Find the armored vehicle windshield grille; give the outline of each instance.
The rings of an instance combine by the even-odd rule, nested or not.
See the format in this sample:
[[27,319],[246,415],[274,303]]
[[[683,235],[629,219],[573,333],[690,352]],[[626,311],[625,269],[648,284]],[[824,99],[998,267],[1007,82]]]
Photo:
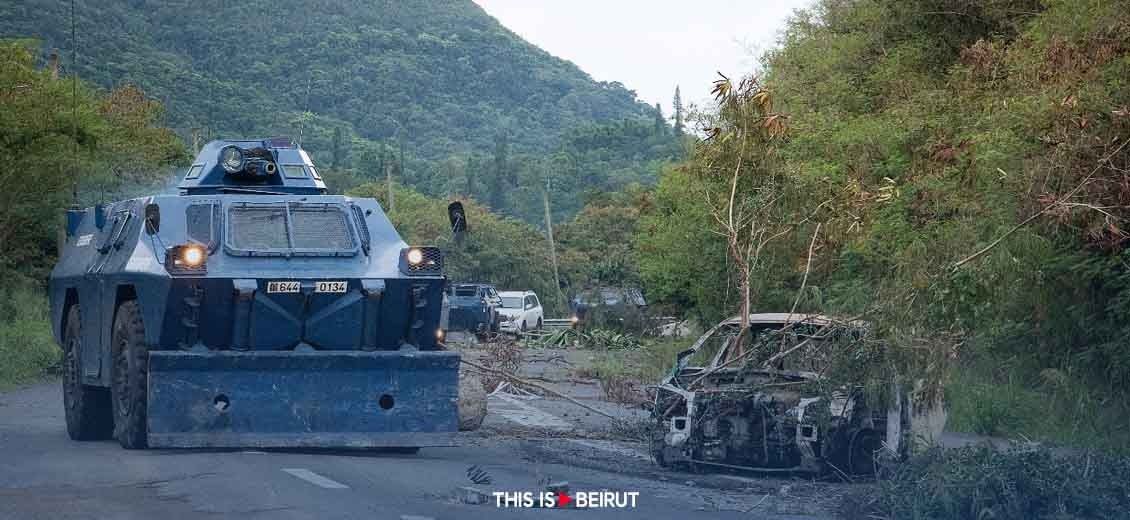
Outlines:
[[323,255],[354,254],[356,247],[347,214],[343,208],[335,204],[282,203],[278,204],[243,204],[233,206],[229,211],[227,244],[231,253],[253,255],[264,254],[304,254]]
[[231,233],[230,237],[232,245],[238,249],[255,251],[274,250],[284,250],[289,248],[289,243],[286,226],[286,209],[281,207],[243,207],[233,209],[231,213]]
[[325,249],[344,250],[351,249],[353,245],[345,213],[337,208],[329,208],[321,209],[297,207],[292,206],[291,216],[293,227],[293,247],[297,249]]

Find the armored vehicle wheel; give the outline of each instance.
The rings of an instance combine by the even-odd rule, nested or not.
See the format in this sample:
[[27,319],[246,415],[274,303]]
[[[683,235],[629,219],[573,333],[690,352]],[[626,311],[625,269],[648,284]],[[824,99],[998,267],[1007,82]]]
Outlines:
[[67,314],[63,338],[64,359],[63,366],[63,386],[66,426],[69,437],[77,441],[107,439],[111,436],[113,426],[109,393],[106,389],[88,386],[82,383],[79,362],[81,356],[80,309],[78,304],[71,306]]
[[139,308],[136,301],[126,301],[118,307],[112,330],[112,395],[114,426],[114,435],[124,449],[140,449],[146,447],[147,433],[146,419],[148,352],[144,342],[144,331]]

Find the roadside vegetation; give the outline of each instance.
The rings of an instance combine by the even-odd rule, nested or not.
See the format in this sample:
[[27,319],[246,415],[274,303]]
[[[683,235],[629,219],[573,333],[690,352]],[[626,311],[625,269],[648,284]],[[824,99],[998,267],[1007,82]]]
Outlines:
[[[747,289],[755,311],[797,310],[850,316],[863,315],[890,345],[889,362],[875,366],[871,377],[925,378],[950,405],[951,424],[963,430],[1130,451],[1130,433],[1106,422],[1125,415],[1130,362],[1126,348],[1127,250],[1125,178],[1130,164],[1130,37],[1130,12],[1122,2],[1005,0],[992,2],[826,0],[797,15],[755,76],[718,79],[720,110],[700,113],[692,121],[705,136],[685,162],[667,169],[640,218],[634,246],[648,296],[685,307],[707,324],[738,310]],[[744,211],[746,229],[726,230],[725,209]],[[735,177],[737,201],[729,201]]]
[[4,317],[0,322],[0,389],[21,383],[32,381],[58,366],[61,353],[52,336],[47,317],[47,305],[42,292],[31,283],[23,283],[0,291],[0,316]]
[[84,84],[54,78],[50,69],[36,66],[37,47],[31,42],[0,42],[0,158],[0,279],[6,281],[0,295],[0,387],[30,380],[58,363],[59,351],[54,344],[47,318],[45,282],[56,255],[63,211],[69,203],[89,204],[104,196],[112,199],[125,191],[162,180],[172,172],[171,167],[187,157],[183,146],[172,132],[159,126],[161,107],[132,86],[126,85],[105,93]]

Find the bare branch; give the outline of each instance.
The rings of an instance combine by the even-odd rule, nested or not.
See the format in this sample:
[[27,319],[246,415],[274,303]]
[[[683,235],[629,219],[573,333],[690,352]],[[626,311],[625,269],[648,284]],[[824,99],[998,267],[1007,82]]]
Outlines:
[[796,310],[806,285],[811,266],[814,248],[822,223],[818,223],[814,232],[808,251],[808,255],[804,275],[802,279],[802,283],[798,291],[792,307],[789,314],[791,316]]
[[955,272],[965,264],[982,256],[994,248],[1011,235],[1053,208],[1062,204],[1084,187],[1087,183],[1110,159],[1124,148],[1130,140],[1125,140],[1116,149],[1099,160],[1097,165],[1075,187],[1062,197],[1057,199],[1015,226],[985,247],[973,254],[955,263],[951,270]]

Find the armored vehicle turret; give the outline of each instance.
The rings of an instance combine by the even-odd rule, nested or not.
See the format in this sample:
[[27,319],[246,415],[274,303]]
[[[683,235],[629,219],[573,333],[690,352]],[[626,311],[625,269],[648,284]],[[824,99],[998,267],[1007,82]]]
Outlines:
[[443,255],[437,248],[405,244],[375,200],[326,194],[325,184],[307,153],[286,139],[213,141],[202,148],[179,186],[179,194],[138,198],[67,212],[65,245],[50,280],[51,317],[55,335],[64,351],[64,395],[68,434],[78,440],[115,436],[124,447],[415,447],[450,444],[457,427],[458,354],[444,349],[440,318],[444,286]]

